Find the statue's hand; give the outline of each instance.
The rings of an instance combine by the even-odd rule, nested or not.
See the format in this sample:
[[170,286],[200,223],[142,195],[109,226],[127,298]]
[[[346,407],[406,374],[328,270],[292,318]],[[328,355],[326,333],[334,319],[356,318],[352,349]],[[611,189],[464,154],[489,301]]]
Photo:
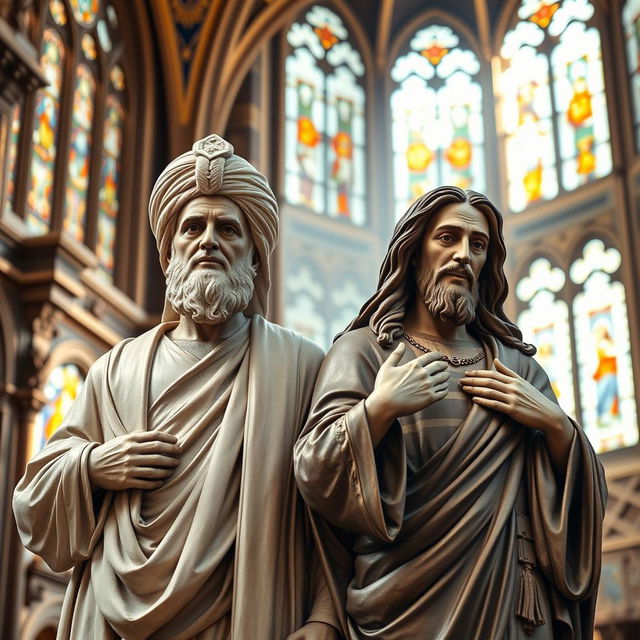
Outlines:
[[486,370],[466,371],[460,383],[464,391],[472,395],[475,403],[503,413],[525,426],[548,431],[556,429],[567,420],[559,406],[550,400],[531,384],[495,358],[494,363],[496,371]]
[[299,629],[287,637],[287,640],[338,640],[341,636],[334,627],[328,624],[320,622],[309,622]]
[[406,347],[404,343],[400,343],[381,366],[375,380],[374,389],[365,404],[368,414],[376,414],[385,420],[392,421],[398,417],[414,413],[432,404],[446,396],[450,376],[445,362],[441,360],[442,354],[438,352],[430,352],[402,365],[398,365]]
[[116,437],[93,449],[88,457],[89,479],[93,487],[108,490],[143,489],[154,489],[160,487],[164,479],[170,476],[179,462],[180,449],[175,436],[158,431],[136,432]]

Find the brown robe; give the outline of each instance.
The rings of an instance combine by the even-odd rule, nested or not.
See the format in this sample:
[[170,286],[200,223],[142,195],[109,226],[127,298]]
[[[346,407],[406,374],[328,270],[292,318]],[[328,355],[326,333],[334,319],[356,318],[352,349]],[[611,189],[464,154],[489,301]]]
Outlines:
[[[473,405],[465,419],[443,439],[441,430],[422,466],[408,467],[405,429],[412,436],[424,416],[416,415],[394,423],[376,450],[372,445],[363,401],[372,392],[378,368],[396,345],[382,350],[369,327],[349,331],[332,346],[319,374],[308,422],[294,452],[297,483],[306,501],[317,513],[313,523],[334,600],[343,607],[342,628],[347,637],[392,640],[502,640],[528,637],[516,612],[527,617],[534,608],[545,623],[534,627],[532,638],[584,639],[592,638],[594,606],[600,569],[602,520],[607,493],[602,468],[583,431],[576,425],[563,478],[555,475],[541,432],[517,424],[503,414]],[[547,376],[535,360],[493,340],[485,346],[486,363],[496,357],[555,401]],[[407,348],[401,364],[415,357]]]
[[[163,335],[175,324],[163,324],[138,338],[121,343],[92,366],[81,393],[56,434],[29,465],[15,492],[14,509],[23,543],[57,571],[75,568],[65,599],[58,639],[197,640],[242,639],[281,640],[309,620],[337,624],[310,533],[307,512],[297,492],[292,470],[292,449],[307,412],[315,376],[322,356],[319,349],[293,332],[273,325],[258,315],[200,360],[180,350]],[[100,443],[131,431],[157,429],[176,435],[181,446],[180,464],[160,489],[92,493],[87,470],[88,453]],[[150,381],[160,379],[153,367],[171,366],[172,361],[180,370],[163,391],[154,383],[150,399]]]

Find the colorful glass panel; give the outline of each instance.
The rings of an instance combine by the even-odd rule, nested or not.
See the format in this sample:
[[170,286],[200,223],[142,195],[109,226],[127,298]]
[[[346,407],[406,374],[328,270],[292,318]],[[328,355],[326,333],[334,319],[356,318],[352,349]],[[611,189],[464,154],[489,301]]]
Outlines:
[[398,86],[391,94],[394,188],[396,207],[396,217],[400,217],[411,202],[428,190],[440,184],[453,184],[462,188],[484,191],[486,187],[484,168],[484,144],[482,102],[482,90],[479,82],[480,62],[472,51],[460,47],[460,38],[447,26],[431,25],[415,33],[410,42],[410,51],[396,60],[390,75]]
[[13,207],[13,203],[15,187],[15,167],[17,155],[18,143],[21,125],[21,107],[17,103],[12,112],[7,147],[6,163],[7,169],[5,195],[5,209],[10,211]]
[[63,66],[65,52],[63,44],[57,33],[51,29],[45,29],[43,36],[41,67],[49,84],[37,91],[35,105],[32,156],[30,170],[29,189],[27,197],[25,219],[29,232],[34,235],[46,233],[50,229],[53,191],[53,177],[57,143]]
[[124,90],[125,86],[125,78],[124,73],[122,69],[119,65],[114,65],[110,73],[110,80],[114,88],[118,91]]
[[611,275],[619,268],[621,259],[618,250],[611,248],[605,251],[603,242],[596,238],[585,245],[582,256],[572,266],[570,272],[571,279],[582,286],[582,291],[575,297],[573,305],[576,343],[581,346],[577,351],[583,426],[596,451],[601,452],[633,445],[638,442],[633,376],[630,352],[629,333],[624,287],[621,282],[611,281]]
[[625,4],[622,13],[622,17],[625,34],[628,65],[628,72],[630,75],[630,85],[632,98],[633,114],[635,128],[636,144],[636,148],[640,150],[640,0],[628,0]]
[[28,449],[28,460],[39,452],[61,424],[72,403],[82,388],[84,377],[75,364],[64,364],[58,366],[51,371],[44,385],[43,392],[46,399],[46,403],[36,416],[30,438]]
[[99,20],[96,27],[99,41],[102,48],[105,52],[111,51],[112,47],[112,43],[107,24],[104,20]]
[[49,9],[52,16],[56,24],[63,26],[67,23],[67,18],[65,8],[62,0],[50,0],[49,5]]
[[79,23],[83,25],[88,26],[94,23],[97,14],[100,8],[99,0],[70,0],[70,3],[72,10],[74,16]]
[[553,135],[551,95],[549,85],[549,64],[546,55],[536,52],[536,47],[545,38],[542,30],[534,24],[522,21],[505,38],[501,53],[504,67],[499,86],[502,97],[502,125],[506,138],[506,159],[509,207],[514,212],[522,211],[528,204],[541,200],[555,197],[558,192],[557,174],[555,169],[556,161]]
[[119,208],[119,186],[121,166],[122,132],[124,117],[124,110],[118,98],[111,95],[107,98],[103,145],[103,155],[100,179],[98,210],[96,254],[100,265],[107,276],[111,279],[114,269],[114,252],[117,216]]
[[81,39],[81,46],[83,53],[87,60],[95,60],[97,56],[97,52],[96,45],[95,41],[91,35],[85,32]]
[[74,91],[71,130],[69,162],[69,172],[66,189],[65,212],[63,222],[63,230],[71,234],[79,241],[84,241],[91,150],[94,107],[95,81],[90,69],[84,65],[79,65],[76,71],[76,86]]
[[582,22],[572,22],[562,33],[551,57],[554,79],[554,88],[556,107],[559,111],[557,118],[561,165],[561,181],[564,190],[572,190],[589,181],[610,173],[612,166],[607,109],[606,104],[599,32],[595,27],[586,28]]
[[365,224],[365,93],[359,81],[365,72],[360,55],[347,40],[349,34],[338,15],[324,7],[314,6],[305,15],[304,22],[293,24],[286,36],[292,51],[286,60],[285,115],[285,197],[292,204],[304,206],[317,213],[350,220],[355,225]]
[[538,349],[535,357],[548,375],[553,390],[560,404],[568,415],[575,417],[575,402],[571,350],[568,305],[562,300],[557,299],[555,294],[562,288],[565,282],[565,275],[561,269],[552,267],[548,259],[540,258],[532,262],[528,275],[519,282],[516,288],[516,294],[519,299],[528,303],[528,307],[519,314],[517,323],[523,333],[524,340],[535,345]]
[[[519,22],[506,34],[501,51],[502,71],[498,85],[501,98],[501,118],[505,141],[509,202],[510,209],[517,213],[536,201],[551,199],[557,195],[560,184],[565,191],[570,191],[591,180],[609,174],[612,167],[599,31],[584,24],[593,17],[594,9],[589,0],[523,0],[518,12]],[[550,75],[553,83],[553,102],[550,89]]]

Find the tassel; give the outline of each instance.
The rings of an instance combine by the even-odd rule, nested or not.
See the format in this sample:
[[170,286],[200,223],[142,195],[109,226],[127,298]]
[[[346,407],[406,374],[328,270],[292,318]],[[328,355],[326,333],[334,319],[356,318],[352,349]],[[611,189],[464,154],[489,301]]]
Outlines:
[[537,584],[535,576],[532,570],[532,563],[525,563],[521,574],[518,591],[516,605],[516,616],[521,619],[524,630],[529,636],[536,627],[546,623],[541,611]]

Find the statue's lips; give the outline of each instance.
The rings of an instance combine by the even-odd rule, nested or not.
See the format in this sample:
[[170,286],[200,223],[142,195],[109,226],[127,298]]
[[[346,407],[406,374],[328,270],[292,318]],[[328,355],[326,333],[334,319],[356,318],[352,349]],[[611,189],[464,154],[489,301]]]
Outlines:
[[194,267],[200,266],[204,268],[214,268],[217,266],[224,267],[223,261],[219,258],[211,256],[207,256],[199,258],[194,261]]
[[468,275],[466,272],[455,271],[453,270],[449,270],[440,274],[440,278],[450,277],[464,282],[469,285],[472,284]]

